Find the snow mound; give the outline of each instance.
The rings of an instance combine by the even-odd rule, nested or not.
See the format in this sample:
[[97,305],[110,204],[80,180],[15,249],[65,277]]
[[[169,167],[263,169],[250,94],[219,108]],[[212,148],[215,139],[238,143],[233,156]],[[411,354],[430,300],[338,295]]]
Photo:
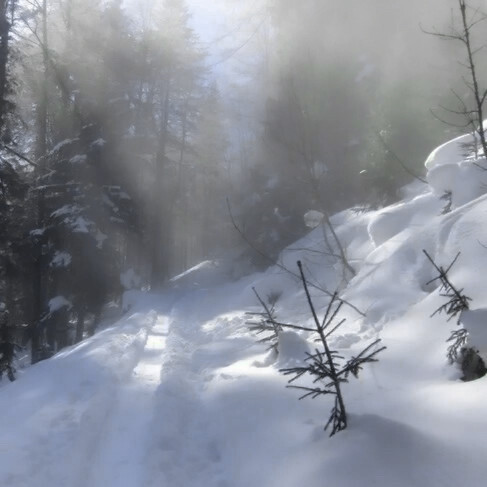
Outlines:
[[307,353],[311,353],[311,349],[306,339],[294,332],[290,331],[283,331],[279,333],[278,348],[278,363],[280,367],[290,367],[302,363],[307,356]]
[[407,202],[397,204],[380,211],[372,219],[368,227],[368,231],[371,239],[375,246],[379,246],[404,230],[413,226],[420,226],[429,221],[441,212],[442,208],[442,203],[436,195],[430,193],[428,194],[420,195]]
[[425,162],[425,166],[429,171],[434,167],[443,165],[444,164],[455,164],[462,161],[466,158],[472,156],[472,147],[476,142],[476,138],[471,134],[465,134],[443,144],[436,148],[428,157]]
[[433,194],[440,196],[450,193],[451,197],[452,208],[457,208],[479,197],[487,191],[487,170],[482,168],[480,164],[475,164],[470,161],[463,161],[457,164],[445,164],[433,167],[428,173],[427,178],[429,184],[433,191]]

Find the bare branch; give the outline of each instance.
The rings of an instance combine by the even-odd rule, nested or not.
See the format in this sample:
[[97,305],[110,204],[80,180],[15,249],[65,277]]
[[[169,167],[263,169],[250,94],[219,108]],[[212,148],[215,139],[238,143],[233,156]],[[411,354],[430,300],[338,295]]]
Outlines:
[[[226,199],[229,215],[232,225],[249,247],[271,264],[279,268],[295,278],[300,279],[300,275],[294,272],[274,259],[272,258],[256,246],[245,234],[235,221],[228,198]],[[316,289],[331,297],[333,296],[333,293],[322,287],[307,280],[307,284],[311,287]],[[365,316],[365,313],[363,312],[354,305],[350,303],[346,300],[342,300],[344,304],[345,304],[351,308],[361,316]]]
[[11,147],[5,144],[0,144],[3,149],[19,158],[33,167],[39,167],[39,165],[26,156],[17,151]]

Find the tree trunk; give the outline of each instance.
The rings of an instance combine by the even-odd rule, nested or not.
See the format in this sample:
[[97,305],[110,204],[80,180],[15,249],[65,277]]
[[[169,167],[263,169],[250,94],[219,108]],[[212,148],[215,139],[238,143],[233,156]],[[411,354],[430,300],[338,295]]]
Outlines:
[[[47,0],[43,0],[42,9],[42,24],[43,76],[40,95],[36,111],[36,129],[35,158],[38,165],[37,176],[37,180],[40,181],[45,172],[46,163],[45,158],[47,151],[47,125],[48,103],[48,59],[47,16]],[[45,265],[43,255],[43,238],[39,236],[35,251],[34,273],[33,286],[33,309],[31,325],[32,330],[31,335],[31,349],[32,363],[34,363],[39,359],[38,354],[41,343],[41,337],[38,329],[44,306],[44,281]],[[37,228],[42,229],[45,222],[45,206],[43,193],[37,190]]]
[[9,4],[9,0],[1,0],[0,3],[0,132],[2,134],[5,123],[5,118],[7,111],[7,104],[6,100],[8,89],[8,75],[7,71],[9,54],[9,36],[11,25],[8,18]]
[[171,217],[168,206],[165,203],[165,194],[164,190],[166,186],[164,179],[166,160],[166,148],[168,131],[169,113],[169,106],[171,90],[169,83],[165,93],[158,148],[156,159],[155,175],[153,188],[152,207],[153,218],[152,225],[152,240],[151,244],[152,250],[152,261],[151,284],[153,287],[161,285],[167,279],[169,262],[168,255],[170,244],[171,228]]

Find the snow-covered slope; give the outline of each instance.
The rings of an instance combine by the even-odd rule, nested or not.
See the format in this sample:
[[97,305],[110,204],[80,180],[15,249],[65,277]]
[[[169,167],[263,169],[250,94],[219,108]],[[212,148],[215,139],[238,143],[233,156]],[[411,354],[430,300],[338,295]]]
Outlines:
[[[430,316],[446,300],[430,281],[436,273],[422,251],[426,250],[439,265],[447,266],[460,251],[461,255],[448,276],[471,299],[471,314],[465,316],[465,325],[471,327],[470,343],[485,353],[487,344],[484,319],[487,302],[483,273],[487,267],[487,227],[483,224],[487,213],[487,197],[477,175],[466,186],[457,172],[482,170],[440,148],[430,159],[429,185],[411,185],[404,200],[390,207],[366,213],[346,211],[333,217],[334,226],[357,275],[345,286],[340,262],[326,251],[320,226],[284,251],[277,266],[235,282],[225,282],[224,268],[208,261],[175,279],[172,288],[161,295],[130,294],[125,302],[132,307],[119,322],[85,342],[23,372],[18,381],[0,389],[0,485],[12,487],[62,486],[67,487],[288,487],[333,485],[337,487],[481,487],[487,476],[486,452],[487,416],[487,378],[465,383],[459,380],[460,370],[446,360],[447,339],[455,325],[442,315]],[[311,326],[311,318],[297,274],[296,260],[302,260],[317,308],[322,312],[329,299],[327,293],[339,288],[348,304],[340,312],[347,321],[330,339],[331,346],[348,357],[379,337],[387,347],[377,363],[367,366],[359,378],[344,386],[345,401],[350,417],[349,429],[331,438],[322,430],[332,403],[326,399],[297,401],[298,392],[285,388],[286,380],[278,369],[301,360],[305,350],[316,345],[306,336],[288,332],[282,335],[277,359],[248,331],[246,311],[260,311],[252,287],[262,296],[280,294],[276,310],[281,321]],[[440,199],[444,191],[452,192],[451,211],[442,215],[446,202]],[[451,172],[436,173],[446,167]]]

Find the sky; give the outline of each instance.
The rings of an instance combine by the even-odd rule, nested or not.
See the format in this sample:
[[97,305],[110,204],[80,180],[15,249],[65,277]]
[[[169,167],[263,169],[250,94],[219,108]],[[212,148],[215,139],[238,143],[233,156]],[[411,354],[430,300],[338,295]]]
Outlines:
[[238,64],[246,62],[253,51],[246,48],[249,40],[253,36],[262,16],[258,7],[261,0],[185,0],[191,14],[191,26],[199,38],[203,47],[208,54],[207,63],[210,67],[214,77],[225,83],[225,78],[237,78]]
[[215,39],[215,38],[222,34],[227,26],[225,24],[228,14],[228,8],[221,0],[187,0],[187,4],[192,14],[192,26],[195,30],[202,41],[211,44]]
[[[230,73],[229,63],[230,65],[234,56],[229,55],[239,47],[248,37],[248,30],[253,28],[251,19],[249,23],[242,12],[255,4],[258,0],[253,3],[246,0],[185,0],[191,16],[189,25],[194,31],[207,55],[207,65],[211,67],[213,77],[222,80]],[[129,10],[133,10],[136,16],[145,11],[144,15],[150,17],[150,6],[154,0],[125,0],[125,5]]]

